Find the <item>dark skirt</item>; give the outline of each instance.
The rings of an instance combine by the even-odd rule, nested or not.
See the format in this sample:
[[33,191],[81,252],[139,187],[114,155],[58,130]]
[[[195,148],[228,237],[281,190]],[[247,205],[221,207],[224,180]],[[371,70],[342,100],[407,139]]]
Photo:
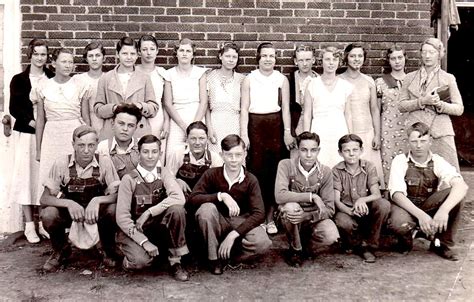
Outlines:
[[281,159],[289,157],[289,153],[286,148],[283,138],[283,124],[280,112],[265,114],[249,114],[248,132],[250,143],[250,148],[248,154],[247,169],[257,177],[261,189],[264,202],[266,206],[275,204],[274,189],[278,164]]

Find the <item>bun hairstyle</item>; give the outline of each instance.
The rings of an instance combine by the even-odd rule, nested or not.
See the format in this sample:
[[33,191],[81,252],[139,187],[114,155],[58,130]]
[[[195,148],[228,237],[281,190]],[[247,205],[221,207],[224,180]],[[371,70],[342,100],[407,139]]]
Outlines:
[[274,45],[270,42],[264,42],[259,45],[258,44],[257,51],[257,56],[256,54],[257,64],[260,61],[261,57],[261,50],[266,48],[270,48],[275,49]]
[[30,41],[27,50],[27,58],[30,60],[34,52],[34,48],[37,47],[42,46],[46,47],[47,52],[49,55],[49,49],[47,44],[45,40],[35,38]]
[[347,59],[350,52],[351,51],[356,48],[360,48],[363,50],[364,58],[364,63],[367,57],[367,52],[362,43],[358,42],[348,44],[344,50],[344,54],[343,63],[347,65]]
[[439,39],[431,37],[424,40],[422,44],[421,43],[420,52],[422,49],[423,45],[427,44],[432,46],[433,47],[438,51],[439,55],[439,59],[442,59],[445,55],[445,48],[443,44]]

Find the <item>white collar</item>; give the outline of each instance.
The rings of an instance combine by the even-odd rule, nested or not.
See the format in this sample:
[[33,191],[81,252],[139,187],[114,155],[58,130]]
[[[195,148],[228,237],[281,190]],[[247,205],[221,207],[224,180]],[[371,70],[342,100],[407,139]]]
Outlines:
[[310,171],[306,171],[302,165],[300,160],[298,160],[298,168],[303,175],[308,181],[309,176],[315,172],[317,170],[319,170],[319,163],[317,160],[316,162],[312,168],[311,167]]
[[[109,153],[115,150],[118,145],[117,140],[116,142],[115,135],[112,139],[111,145],[109,151]],[[125,152],[128,153],[133,149],[136,144],[135,139],[133,136],[132,139]]]
[[239,175],[235,180],[231,180],[227,173],[225,167],[225,163],[223,166],[223,174],[225,179],[229,185],[229,190],[232,186],[232,185],[238,182],[239,184],[242,183],[245,178],[245,172],[243,167],[242,166]]
[[[95,167],[99,167],[99,163],[98,162],[95,154],[94,153],[92,161],[82,170],[87,170],[90,166]],[[72,167],[75,164],[79,165],[76,161],[75,157],[75,153],[72,153],[71,156],[70,160],[68,164],[68,167]]]
[[137,170],[144,180],[146,180],[147,176],[150,174],[153,176],[154,180],[159,179],[161,179],[161,175],[159,174],[158,173],[157,168],[160,167],[161,167],[161,162],[159,161],[156,166],[152,171],[150,171],[146,169],[140,164],[137,165]]
[[407,159],[407,163],[410,160],[416,164],[420,166],[427,166],[428,162],[432,160],[433,154],[431,151],[429,151],[428,156],[425,162],[421,163],[415,160],[412,155],[410,150],[408,153]]

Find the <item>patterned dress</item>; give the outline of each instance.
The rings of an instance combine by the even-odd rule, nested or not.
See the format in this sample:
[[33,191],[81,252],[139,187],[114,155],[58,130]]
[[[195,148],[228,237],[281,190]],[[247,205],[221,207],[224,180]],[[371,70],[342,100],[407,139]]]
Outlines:
[[393,158],[397,155],[406,152],[407,140],[407,136],[405,131],[406,127],[406,113],[401,113],[398,108],[401,84],[401,81],[394,78],[389,74],[385,74],[383,77],[376,79],[375,83],[376,85],[378,99],[381,104],[381,147],[382,165],[384,172],[384,179],[386,183],[388,183],[391,165]]
[[224,80],[219,75],[218,70],[212,70],[207,77],[207,84],[209,104],[213,129],[217,139],[216,145],[209,142],[209,149],[217,153],[221,152],[221,148],[220,143],[223,138],[230,134],[235,134],[240,135],[240,96],[241,84],[245,77],[244,75],[236,72],[234,72],[232,78]]

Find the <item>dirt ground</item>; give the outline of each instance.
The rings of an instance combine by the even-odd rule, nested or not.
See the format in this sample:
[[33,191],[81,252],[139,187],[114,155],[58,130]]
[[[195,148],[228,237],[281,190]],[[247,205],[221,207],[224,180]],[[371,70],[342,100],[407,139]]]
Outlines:
[[165,267],[160,266],[138,273],[127,273],[117,269],[110,270],[100,267],[94,251],[75,251],[69,265],[65,269],[55,273],[43,274],[40,268],[51,252],[49,242],[31,246],[22,238],[11,244],[12,236],[0,241],[0,300],[29,301],[72,300],[94,301],[99,300],[128,301],[132,300],[239,301],[358,301],[364,300],[391,301],[472,301],[474,291],[474,171],[462,172],[470,187],[463,212],[462,224],[458,233],[456,248],[461,260],[457,262],[446,261],[427,251],[429,244],[425,239],[416,239],[413,251],[406,256],[390,251],[390,237],[385,238],[385,247],[378,255],[378,261],[373,264],[364,263],[357,255],[337,254],[324,254],[304,263],[303,267],[298,269],[290,267],[283,261],[283,252],[287,245],[283,234],[273,237],[274,244],[270,252],[254,264],[241,267],[227,268],[223,275],[215,276],[193,264],[189,266],[191,281],[183,283],[174,281],[168,274]]

